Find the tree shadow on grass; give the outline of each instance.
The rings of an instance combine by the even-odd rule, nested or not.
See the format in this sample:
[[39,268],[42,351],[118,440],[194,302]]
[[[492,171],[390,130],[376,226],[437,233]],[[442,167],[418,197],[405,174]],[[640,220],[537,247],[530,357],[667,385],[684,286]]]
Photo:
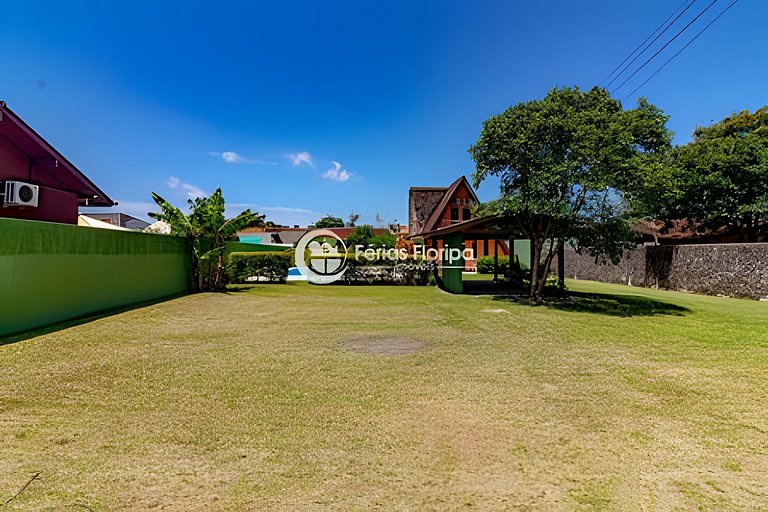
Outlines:
[[[569,292],[567,298],[544,301],[544,307],[565,311],[589,313],[623,317],[664,315],[671,316],[682,316],[692,311],[685,307],[639,295],[607,294],[599,293]],[[494,300],[516,300],[504,297],[495,297]]]
[[262,281],[249,283],[235,284],[230,284],[221,292],[228,294],[235,294],[245,292],[250,292],[256,290],[258,290],[276,285],[288,285],[290,286],[295,284],[295,282],[290,282],[275,280],[271,281]]

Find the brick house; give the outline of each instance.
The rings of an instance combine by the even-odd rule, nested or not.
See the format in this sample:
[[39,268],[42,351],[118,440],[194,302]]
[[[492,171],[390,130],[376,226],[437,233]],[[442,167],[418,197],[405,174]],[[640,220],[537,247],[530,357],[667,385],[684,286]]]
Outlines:
[[[447,187],[410,187],[409,194],[408,234],[412,238],[417,238],[420,234],[429,232],[473,219],[472,210],[480,201],[465,176],[461,176]],[[499,255],[509,256],[509,247],[504,241],[485,240],[481,241],[467,240],[464,248],[472,249],[476,258],[487,256],[494,256],[497,250]],[[474,271],[476,267],[476,259],[466,261],[466,270]],[[442,244],[438,241],[438,247]]]

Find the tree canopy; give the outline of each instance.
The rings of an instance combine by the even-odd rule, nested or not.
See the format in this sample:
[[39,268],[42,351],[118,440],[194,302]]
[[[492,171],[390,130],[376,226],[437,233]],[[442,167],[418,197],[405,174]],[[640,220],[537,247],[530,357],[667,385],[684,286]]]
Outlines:
[[327,213],[326,215],[314,223],[314,227],[319,228],[327,228],[344,227],[345,224],[342,218],[333,216]]
[[[618,100],[611,98],[606,90],[597,87],[587,91],[567,87],[551,89],[543,99],[519,103],[485,121],[477,141],[468,151],[476,166],[472,184],[477,187],[490,175],[500,179],[500,199],[479,207],[479,214],[515,214],[521,221],[521,230],[531,239],[533,246],[531,294],[536,297],[543,293],[544,279],[557,248],[567,240],[599,257],[606,256],[615,259],[628,244],[629,233],[626,217],[626,195],[642,185],[645,168],[653,165],[670,146],[671,136],[665,125],[668,118],[661,110],[641,98],[634,109],[624,110]],[[548,240],[549,250],[544,250]]]
[[752,113],[745,111],[733,114],[710,126],[695,129],[692,142],[673,148],[664,166],[659,166],[651,172],[647,190],[637,198],[637,212],[644,217],[668,221],[687,219],[694,228],[716,229],[726,227],[742,232],[746,241],[765,240],[768,234],[768,105]]
[[394,234],[386,233],[379,235],[375,234],[373,226],[365,224],[358,227],[349,235],[345,241],[348,248],[353,248],[358,245],[366,247],[383,247],[388,248],[395,247],[396,243],[396,238]]

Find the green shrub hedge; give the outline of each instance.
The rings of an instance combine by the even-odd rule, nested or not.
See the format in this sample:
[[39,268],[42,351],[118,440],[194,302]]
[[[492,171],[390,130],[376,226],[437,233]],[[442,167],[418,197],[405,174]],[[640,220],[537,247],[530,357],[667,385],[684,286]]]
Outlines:
[[287,251],[283,252],[234,252],[229,255],[226,271],[228,279],[230,283],[244,283],[250,277],[258,277],[267,278],[271,281],[284,282],[288,274],[288,270],[293,264],[293,251]]
[[[476,265],[478,273],[485,274],[490,274],[494,273],[494,257],[490,256],[483,256],[478,259]],[[498,272],[503,275],[508,273],[510,258],[507,256],[498,256]]]

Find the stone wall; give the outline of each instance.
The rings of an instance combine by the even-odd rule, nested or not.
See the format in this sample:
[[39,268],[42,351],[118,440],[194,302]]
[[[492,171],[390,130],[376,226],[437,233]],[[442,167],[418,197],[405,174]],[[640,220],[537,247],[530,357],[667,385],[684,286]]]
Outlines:
[[[640,246],[636,250],[626,253],[618,265],[608,264],[604,265],[595,263],[594,258],[587,254],[579,254],[568,246],[565,252],[565,277],[575,279],[590,280],[618,284],[625,284],[637,286],[646,286],[645,277],[646,258],[645,253],[646,247]],[[557,256],[551,266],[553,273],[557,268]]]
[[350,266],[345,273],[344,278],[336,283],[339,284],[364,285],[398,285],[421,286],[430,284],[430,277],[433,272],[431,269],[414,265],[404,264],[393,266]]
[[626,253],[618,265],[599,265],[587,254],[579,255],[572,249],[567,249],[565,257],[565,273],[567,278],[581,279],[638,286],[655,287],[706,294],[763,299],[768,298],[768,243],[748,244],[717,244],[658,246],[639,246],[633,251]]

